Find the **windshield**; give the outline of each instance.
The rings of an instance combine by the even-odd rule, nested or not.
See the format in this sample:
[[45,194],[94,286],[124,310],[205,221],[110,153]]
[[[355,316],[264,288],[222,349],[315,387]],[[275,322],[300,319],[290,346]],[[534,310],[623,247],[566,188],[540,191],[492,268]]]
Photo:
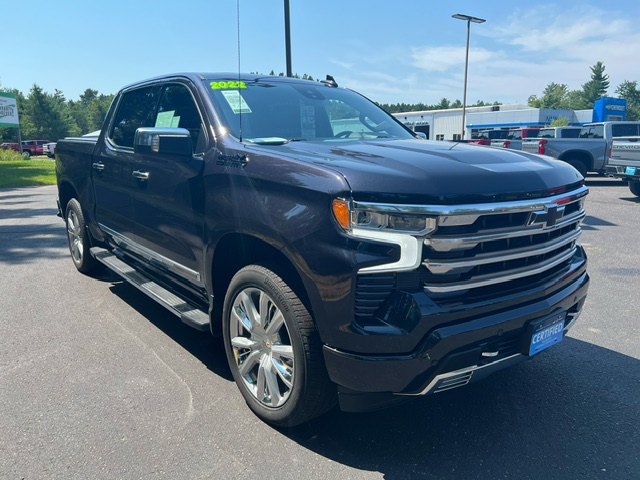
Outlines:
[[349,90],[330,87],[318,82],[290,82],[261,79],[257,81],[206,81],[206,85],[222,119],[231,134],[247,142],[263,144],[279,144],[289,141],[334,141],[348,139],[398,138],[414,138],[412,134],[403,127],[389,114],[362,96]]

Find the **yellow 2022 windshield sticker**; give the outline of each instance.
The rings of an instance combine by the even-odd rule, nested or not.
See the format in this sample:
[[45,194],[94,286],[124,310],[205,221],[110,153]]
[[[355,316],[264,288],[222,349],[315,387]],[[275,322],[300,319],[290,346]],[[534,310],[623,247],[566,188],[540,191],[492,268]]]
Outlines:
[[211,88],[215,90],[238,89],[247,89],[245,82],[239,81],[211,81],[210,84]]

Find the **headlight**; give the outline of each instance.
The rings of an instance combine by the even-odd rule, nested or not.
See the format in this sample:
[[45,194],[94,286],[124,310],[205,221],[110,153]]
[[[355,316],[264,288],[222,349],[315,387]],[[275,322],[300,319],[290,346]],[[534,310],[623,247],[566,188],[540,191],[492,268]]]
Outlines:
[[334,199],[332,206],[334,217],[340,226],[349,234],[355,237],[374,240],[399,245],[401,250],[401,258],[394,262],[359,269],[360,273],[410,271],[419,267],[421,260],[421,255],[424,238],[435,230],[437,225],[436,218],[422,214],[413,214],[410,206],[356,202],[340,199]]
[[352,202],[342,199],[334,199],[333,204],[333,210],[334,216],[340,225],[346,230],[351,232],[355,229],[361,229],[382,232],[404,233],[417,236],[425,236],[436,229],[436,218],[423,215],[415,215],[403,211],[403,205],[396,205]]

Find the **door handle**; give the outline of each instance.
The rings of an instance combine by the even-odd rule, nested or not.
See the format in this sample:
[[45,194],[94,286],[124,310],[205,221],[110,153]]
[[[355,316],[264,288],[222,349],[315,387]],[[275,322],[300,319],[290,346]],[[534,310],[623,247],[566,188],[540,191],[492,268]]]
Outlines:
[[133,171],[132,176],[137,179],[142,180],[147,180],[149,177],[149,172],[147,172],[136,170],[137,171]]
[[97,171],[99,172],[103,171],[105,167],[103,163],[101,162],[97,162],[92,164],[92,168]]

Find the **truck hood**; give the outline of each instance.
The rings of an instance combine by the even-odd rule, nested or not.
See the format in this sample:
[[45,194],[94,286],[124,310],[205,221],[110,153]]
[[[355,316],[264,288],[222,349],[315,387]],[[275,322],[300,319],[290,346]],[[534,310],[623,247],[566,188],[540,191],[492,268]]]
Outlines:
[[575,185],[582,180],[582,176],[568,164],[549,157],[529,154],[519,151],[449,142],[437,142],[421,140],[369,140],[363,141],[317,142],[294,142],[276,147],[281,154],[323,165],[343,175],[356,195],[363,200],[368,196],[378,199],[383,196],[387,201],[415,201],[422,195],[423,201],[438,202],[493,201],[503,199],[529,198],[548,195],[549,191],[560,192],[563,186]]

